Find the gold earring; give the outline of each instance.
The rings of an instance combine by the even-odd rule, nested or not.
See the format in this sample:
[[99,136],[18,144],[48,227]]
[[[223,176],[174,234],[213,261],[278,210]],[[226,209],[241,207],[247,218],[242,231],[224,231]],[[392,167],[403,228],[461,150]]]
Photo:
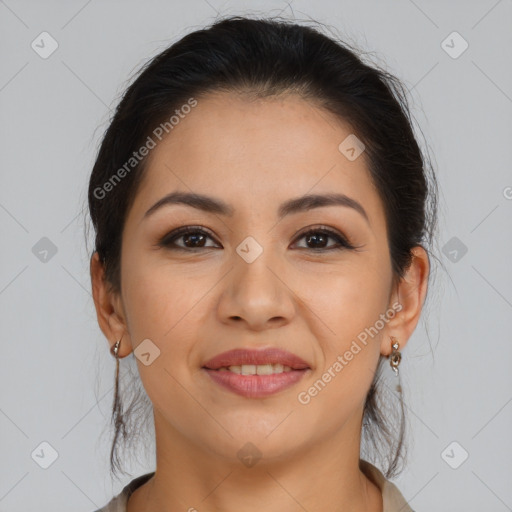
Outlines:
[[401,361],[401,354],[399,350],[399,344],[396,338],[392,336],[390,336],[392,345],[392,352],[389,357],[390,359],[390,365],[396,376],[398,377],[399,373],[398,367]]
[[[110,349],[110,351],[116,360],[115,380],[114,387],[114,397],[113,402],[112,421],[116,426],[120,420],[122,423],[122,416],[123,414],[121,402],[119,395],[119,355],[118,355],[120,343],[122,339],[122,336]],[[114,446],[113,445],[111,452],[111,457],[114,451]]]
[[120,344],[122,337],[110,348],[111,355],[112,354],[117,360],[118,358],[118,353]]

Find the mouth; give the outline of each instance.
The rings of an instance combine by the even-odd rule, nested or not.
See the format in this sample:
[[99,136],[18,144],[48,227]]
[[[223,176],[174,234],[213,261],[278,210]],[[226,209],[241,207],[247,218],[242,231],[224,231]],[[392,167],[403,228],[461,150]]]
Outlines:
[[[298,356],[288,351],[277,348],[257,349],[235,349],[219,354],[211,359],[204,363],[203,368],[214,370],[219,370],[224,368],[230,371],[234,367],[234,373],[251,374],[255,374],[258,372],[252,367],[257,367],[263,374],[276,373],[280,373],[286,369],[295,370],[301,370],[309,368],[309,364],[304,360]],[[240,368],[241,372],[237,372],[238,368]]]
[[302,379],[307,372],[312,370],[307,362],[292,353],[280,349],[273,348],[262,350],[235,349],[218,355],[204,364],[202,368],[216,384],[236,394],[249,398],[262,398],[276,393],[292,386]]
[[237,365],[223,366],[216,369],[213,371],[229,371],[236,374],[241,375],[267,375],[280,374],[286,372],[295,371],[299,369],[293,368],[280,364],[274,364],[252,365],[244,364],[242,365]]

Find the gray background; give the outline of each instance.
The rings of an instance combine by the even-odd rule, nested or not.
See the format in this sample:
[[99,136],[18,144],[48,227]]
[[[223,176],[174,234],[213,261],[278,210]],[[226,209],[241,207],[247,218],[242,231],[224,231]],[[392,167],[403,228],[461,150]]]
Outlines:
[[[512,1],[346,1],[240,2],[216,0],[162,1],[0,1],[0,121],[1,167],[0,214],[2,246],[0,272],[0,323],[2,331],[0,430],[0,511],[90,511],[106,503],[129,479],[112,483],[108,475],[109,436],[100,435],[110,419],[115,364],[97,324],[90,288],[88,252],[84,242],[83,210],[89,173],[108,117],[133,71],[171,42],[223,14],[266,13],[301,19],[311,17],[332,26],[341,36],[372,53],[410,88],[413,113],[424,133],[434,159],[441,192],[439,254],[448,272],[438,271],[426,312],[403,354],[401,369],[411,431],[409,466],[395,482],[416,511],[512,511],[512,347],[510,331],[512,316],[511,257],[512,199],[511,145],[512,137]],[[60,46],[45,60],[30,46],[43,30],[49,32]],[[448,54],[441,43],[456,30],[470,45],[457,59]],[[131,465],[133,477],[153,469],[153,459]],[[58,457],[46,470],[39,465],[50,461],[52,449],[40,443],[48,442]],[[43,257],[40,250],[49,246],[48,238],[58,252]],[[452,52],[460,49],[461,40],[454,40]],[[461,465],[463,450],[470,455]]]

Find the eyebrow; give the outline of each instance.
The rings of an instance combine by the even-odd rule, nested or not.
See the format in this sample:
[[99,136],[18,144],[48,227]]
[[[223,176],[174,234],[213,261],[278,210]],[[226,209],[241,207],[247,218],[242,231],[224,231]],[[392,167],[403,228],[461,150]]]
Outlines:
[[[311,194],[288,200],[281,204],[278,210],[278,219],[280,220],[288,215],[308,211],[316,208],[328,206],[341,206],[348,207],[353,209],[363,216],[369,225],[369,218],[363,206],[356,200],[344,194],[334,193],[329,194]],[[160,208],[168,205],[181,204],[210,213],[232,217],[234,213],[234,208],[220,199],[196,193],[172,192],[163,197],[147,210],[143,218],[147,218]]]

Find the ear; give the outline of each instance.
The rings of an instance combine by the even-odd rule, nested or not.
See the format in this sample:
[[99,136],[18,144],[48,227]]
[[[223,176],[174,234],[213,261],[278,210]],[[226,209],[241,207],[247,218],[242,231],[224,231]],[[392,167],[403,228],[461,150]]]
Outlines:
[[413,255],[412,261],[403,278],[395,284],[391,293],[389,307],[393,304],[398,303],[402,308],[395,315],[386,325],[386,336],[383,337],[381,347],[381,354],[385,356],[389,356],[392,350],[390,336],[396,337],[399,344],[399,350],[404,348],[417,325],[419,320],[427,291],[430,266],[428,254],[422,246],[416,246],[411,251]]
[[115,345],[116,341],[122,338],[119,348],[118,354],[120,358],[127,356],[132,351],[132,346],[122,304],[120,294],[110,291],[107,283],[105,279],[104,265],[100,261],[98,252],[96,250],[91,258],[90,265],[91,282],[94,302],[99,326],[107,339],[111,348]]

